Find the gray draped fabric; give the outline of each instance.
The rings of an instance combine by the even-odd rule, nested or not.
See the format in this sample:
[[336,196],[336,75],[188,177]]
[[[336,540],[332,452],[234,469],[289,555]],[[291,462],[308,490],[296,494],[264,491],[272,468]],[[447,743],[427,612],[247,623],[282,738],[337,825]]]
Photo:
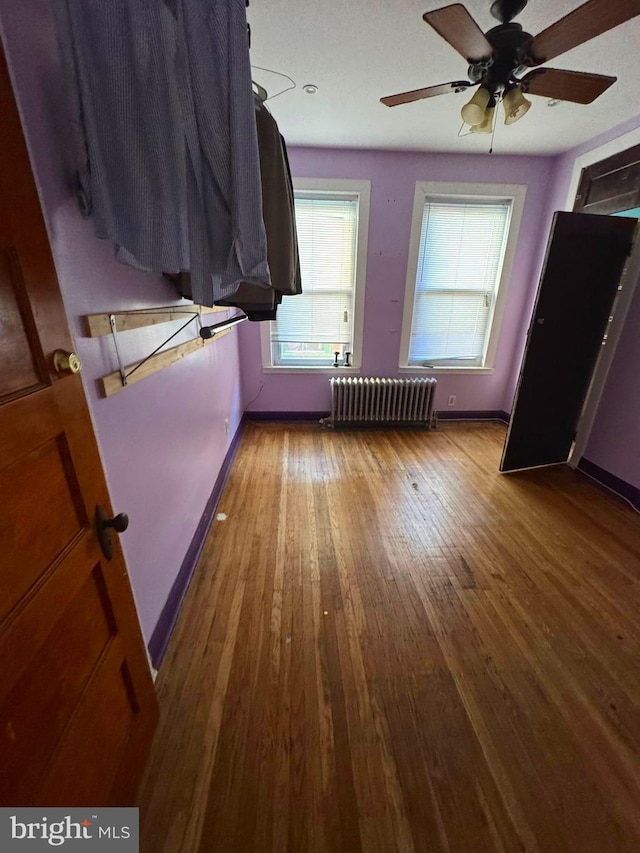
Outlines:
[[56,0],[63,4],[67,30],[62,37],[76,82],[80,123],[86,154],[79,166],[82,203],[99,236],[114,242],[119,260],[153,272],[190,270],[193,300],[206,306],[231,293],[240,279],[260,288],[270,288],[257,141],[244,0]]

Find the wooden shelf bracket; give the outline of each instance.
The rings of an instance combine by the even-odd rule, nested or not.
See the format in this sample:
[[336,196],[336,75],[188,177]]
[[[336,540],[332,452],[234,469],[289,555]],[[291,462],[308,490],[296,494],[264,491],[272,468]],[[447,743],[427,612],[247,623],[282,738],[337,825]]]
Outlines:
[[[203,326],[201,319],[203,313],[219,310],[228,310],[219,308],[209,309],[196,305],[175,308],[127,312],[87,316],[87,326],[91,335],[105,335],[105,319],[108,323],[108,327],[113,341],[118,366],[117,370],[101,378],[99,382],[103,396],[110,396],[125,387],[147,377],[211,342],[219,339],[230,332],[233,327],[248,318],[243,314],[235,316],[213,325]],[[118,333],[133,328],[165,322],[174,321],[186,317],[186,321],[147,356],[142,360],[128,365],[124,364],[118,345]],[[168,343],[196,320],[199,328],[199,336],[169,349],[165,349]],[[124,328],[119,328],[118,320],[121,316],[127,318],[133,317],[132,321],[123,323]]]
[[127,385],[130,377],[158,353],[172,340],[197,318],[200,318],[200,312],[194,311],[185,323],[157,347],[146,357],[128,369],[123,364],[121,356],[118,348],[117,333],[117,323],[115,314],[109,315],[109,320],[114,347],[116,355],[121,382],[123,387]]

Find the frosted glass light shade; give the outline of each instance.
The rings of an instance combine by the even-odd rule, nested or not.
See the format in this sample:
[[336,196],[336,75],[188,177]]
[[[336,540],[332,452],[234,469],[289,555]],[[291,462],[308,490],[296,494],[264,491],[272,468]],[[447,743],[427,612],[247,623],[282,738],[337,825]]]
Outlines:
[[471,127],[471,132],[476,133],[492,133],[495,113],[495,106],[486,109],[483,121],[479,124]]
[[531,106],[531,102],[526,99],[519,88],[513,88],[506,93],[503,99],[503,103],[505,114],[505,125],[511,125],[523,117],[527,113]]
[[461,116],[464,122],[472,126],[481,124],[484,118],[485,111],[490,98],[490,93],[488,89],[480,87],[475,93],[469,102],[461,109]]

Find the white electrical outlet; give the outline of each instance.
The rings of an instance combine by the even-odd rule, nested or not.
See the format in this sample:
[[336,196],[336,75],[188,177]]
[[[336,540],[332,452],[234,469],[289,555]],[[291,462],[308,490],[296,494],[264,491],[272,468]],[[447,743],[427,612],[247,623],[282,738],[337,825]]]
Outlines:
[[456,396],[451,394],[448,398],[448,403],[446,404],[450,407],[452,407],[456,405]]
[[225,434],[228,434],[229,430],[229,419],[227,418],[225,418],[224,423],[225,430]]

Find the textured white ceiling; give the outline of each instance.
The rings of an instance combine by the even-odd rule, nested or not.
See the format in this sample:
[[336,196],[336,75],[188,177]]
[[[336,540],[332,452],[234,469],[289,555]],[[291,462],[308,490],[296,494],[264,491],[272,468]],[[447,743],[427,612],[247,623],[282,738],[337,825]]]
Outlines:
[[[422,13],[448,4],[445,0],[251,0],[248,14],[252,29],[251,63],[289,74],[298,87],[268,103],[289,144],[320,146],[468,152],[487,152],[489,136],[480,135],[458,136],[461,124],[460,109],[469,96],[462,92],[391,108],[378,103],[381,96],[459,79],[466,79],[466,62],[422,20]],[[500,119],[496,132],[495,153],[554,154],[568,149],[640,113],[640,16],[546,64],[553,67],[618,76],[618,82],[589,106],[563,103],[551,109],[541,97],[531,96],[534,106],[519,123],[506,128]],[[516,20],[534,35],[582,3],[578,0],[533,0]],[[467,0],[466,6],[484,32],[498,23],[489,13],[490,0]],[[289,84],[286,80],[255,69],[254,76],[272,95]],[[317,95],[306,95],[301,87],[309,82],[318,86]]]

